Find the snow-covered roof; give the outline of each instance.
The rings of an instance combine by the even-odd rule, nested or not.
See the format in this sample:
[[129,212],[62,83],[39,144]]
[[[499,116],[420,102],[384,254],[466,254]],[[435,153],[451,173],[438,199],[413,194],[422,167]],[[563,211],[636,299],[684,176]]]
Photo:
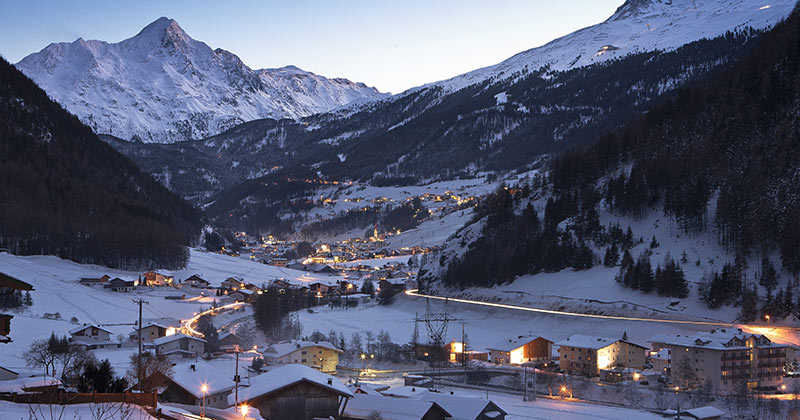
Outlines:
[[73,335],[79,332],[93,327],[105,332],[111,334],[111,332],[105,329],[94,324],[88,324],[74,328],[68,331],[72,335]]
[[555,344],[561,347],[573,347],[595,349],[595,350],[603,348],[615,343],[620,340],[611,338],[582,335],[573,335],[556,343]]
[[429,392],[428,390],[422,387],[418,386],[402,386],[398,387],[393,387],[388,390],[381,392],[384,396],[389,396],[405,398],[409,398],[414,396],[423,394]]
[[356,383],[358,384],[348,385],[348,388],[355,394],[359,393],[369,395],[380,396],[382,395],[378,389],[376,389],[375,385],[367,383]]
[[[428,392],[418,396],[420,400],[435,402],[451,414],[453,420],[475,420],[492,402],[492,401],[476,397],[469,397],[452,395],[433,392]],[[504,413],[506,412],[498,407],[494,411],[498,410]]]
[[507,351],[511,351],[520,347],[540,337],[539,336],[523,335],[517,335],[519,336],[510,337],[503,340],[487,348],[487,349],[492,350]]
[[712,406],[705,406],[692,409],[686,410],[684,412],[698,419],[705,419],[718,417],[722,416],[726,413]]
[[654,354],[652,356],[653,359],[656,359],[669,361],[670,359],[669,348],[665,348],[660,350]]
[[329,349],[342,354],[342,350],[338,349],[335,345],[327,341],[312,342],[306,341],[289,341],[280,343],[273,344],[268,347],[265,353],[267,356],[279,358],[289,354],[297,350],[313,347],[320,347]]
[[670,345],[693,348],[700,348],[718,350],[745,350],[749,348],[745,342],[749,338],[754,337],[759,340],[763,340],[763,344],[757,344],[756,347],[787,347],[783,344],[773,343],[763,335],[743,333],[737,329],[721,329],[708,332],[701,332],[693,335],[673,334],[658,334],[647,340],[652,343],[660,343]]
[[244,295],[252,295],[256,292],[251,291],[253,290],[245,289],[240,289],[238,290],[233,292],[230,294],[239,293],[240,293]]
[[358,419],[371,419],[373,413],[380,412],[380,418],[386,420],[420,420],[433,406],[438,404],[434,402],[421,400],[413,400],[391,397],[356,394],[352,399],[348,401],[343,414],[343,417]]
[[22,393],[26,392],[26,389],[38,388],[50,386],[61,386],[61,381],[52,377],[25,377],[11,380],[0,381],[0,393]]
[[196,337],[186,335],[181,333],[178,333],[173,335],[162,337],[153,340],[153,345],[158,346],[174,341],[186,338],[186,339],[190,339],[200,341],[204,343],[207,341]]
[[193,395],[197,398],[203,398],[202,385],[205,384],[209,387],[206,395],[211,395],[223,392],[228,391],[234,388],[235,384],[229,376],[206,362],[200,360],[184,363],[180,363],[172,367],[172,373],[170,376],[173,382]]
[[303,381],[312,383],[335,392],[346,397],[353,397],[352,392],[337,378],[320,372],[309,367],[297,364],[287,364],[273,369],[263,374],[250,378],[250,387],[242,388],[240,384],[240,401],[247,401],[279,390]]

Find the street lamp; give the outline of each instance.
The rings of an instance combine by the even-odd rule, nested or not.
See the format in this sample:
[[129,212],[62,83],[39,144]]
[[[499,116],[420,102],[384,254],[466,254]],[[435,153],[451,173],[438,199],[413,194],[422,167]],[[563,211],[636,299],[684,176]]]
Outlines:
[[770,316],[767,314],[764,315],[766,321],[767,321],[768,326],[770,322]]
[[208,390],[208,385],[204,383],[204,384],[201,385],[202,397],[202,402],[201,417],[205,417],[205,408],[206,394]]
[[249,407],[248,406],[243,404],[240,408],[240,411],[242,415],[242,419],[245,420],[246,420],[246,416],[248,412]]

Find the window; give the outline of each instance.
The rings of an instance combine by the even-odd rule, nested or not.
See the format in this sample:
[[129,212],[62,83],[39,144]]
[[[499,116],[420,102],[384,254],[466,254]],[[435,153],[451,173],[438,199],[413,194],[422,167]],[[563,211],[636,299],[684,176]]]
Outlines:
[[307,352],[304,350],[302,351],[301,352],[302,355],[306,355]]
[[302,359],[302,363],[307,363],[307,360],[306,359]]

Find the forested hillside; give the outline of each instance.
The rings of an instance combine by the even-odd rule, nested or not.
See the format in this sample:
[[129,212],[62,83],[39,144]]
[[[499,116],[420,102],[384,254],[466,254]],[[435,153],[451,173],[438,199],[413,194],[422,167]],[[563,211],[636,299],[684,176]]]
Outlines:
[[4,59],[0,59],[0,246],[16,254],[50,254],[84,263],[96,263],[111,267],[130,268],[164,267],[175,268],[185,265],[188,258],[186,247],[201,231],[201,213],[165,188],[123,156],[97,137],[91,130],[49,98],[42,90]]
[[[781,281],[781,271],[790,278],[800,273],[800,120],[800,17],[796,11],[787,20],[762,37],[756,49],[742,59],[681,90],[674,97],[616,131],[609,132],[589,146],[570,151],[552,161],[548,178],[521,188],[498,191],[480,208],[477,219],[484,220],[478,239],[469,244],[462,255],[445,256],[439,278],[448,286],[488,286],[509,281],[522,274],[571,268],[582,269],[601,263],[611,266],[621,265],[618,282],[640,290],[678,297],[685,294],[680,265],[667,260],[662,267],[652,267],[648,258],[627,253],[636,237],[651,240],[647,232],[629,233],[621,226],[601,226],[597,212],[606,211],[635,220],[662,213],[676,220],[685,235],[712,231],[730,254],[730,262],[719,272],[711,273],[701,292],[709,307],[725,304],[742,305],[742,319],[752,318],[759,312],[785,315],[800,306],[791,291],[797,281]],[[756,278],[748,277],[747,259],[760,261]],[[779,253],[781,267],[776,267],[768,257]],[[433,282],[433,265],[421,276]],[[525,204],[537,200],[546,204],[538,208]],[[758,283],[767,294],[759,296]],[[654,237],[652,247],[659,246]]]

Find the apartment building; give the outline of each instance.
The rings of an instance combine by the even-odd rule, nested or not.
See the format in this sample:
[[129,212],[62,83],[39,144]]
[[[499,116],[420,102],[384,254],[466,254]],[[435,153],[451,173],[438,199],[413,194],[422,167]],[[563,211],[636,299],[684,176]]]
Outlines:
[[[749,388],[775,388],[783,384],[783,367],[787,359],[789,345],[774,343],[764,335],[745,333],[738,329],[719,329],[693,335],[672,335],[662,334],[654,336],[649,340],[656,352],[667,348],[671,358],[669,375],[672,382],[679,386],[695,386],[710,384],[716,392],[732,392],[739,383],[746,383]],[[687,384],[687,378],[696,383]]]
[[626,339],[618,339],[580,335],[574,335],[556,343],[559,348],[559,365],[561,369],[569,373],[591,376],[598,376],[600,369],[615,367],[631,368],[642,370],[645,364],[646,354],[646,347],[631,342]]

